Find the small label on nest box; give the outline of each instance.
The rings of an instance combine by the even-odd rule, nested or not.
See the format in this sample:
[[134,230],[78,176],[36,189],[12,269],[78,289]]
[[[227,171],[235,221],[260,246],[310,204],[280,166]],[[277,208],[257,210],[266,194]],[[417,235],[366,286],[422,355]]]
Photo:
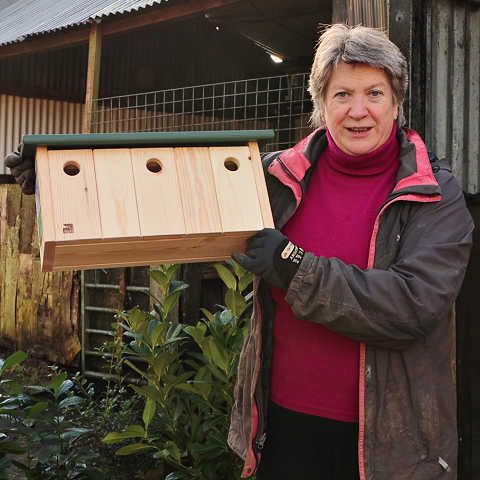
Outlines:
[[63,232],[64,234],[69,233],[74,233],[74,228],[73,224],[63,224]]

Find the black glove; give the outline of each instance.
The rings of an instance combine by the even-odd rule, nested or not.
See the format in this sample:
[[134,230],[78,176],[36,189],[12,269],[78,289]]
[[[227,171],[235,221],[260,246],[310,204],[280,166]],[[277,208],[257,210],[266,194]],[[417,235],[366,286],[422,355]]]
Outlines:
[[305,252],[304,250],[290,242],[287,237],[278,230],[269,228],[265,228],[247,240],[247,246],[245,254],[238,252],[232,253],[232,258],[243,267],[256,275],[260,276],[268,283],[282,289],[287,290],[292,279],[298,269]]
[[5,159],[5,164],[10,170],[15,179],[16,183],[20,185],[23,193],[26,194],[31,194],[35,193],[35,165],[33,157],[24,157],[19,153],[20,149],[20,145],[18,151],[10,153]]

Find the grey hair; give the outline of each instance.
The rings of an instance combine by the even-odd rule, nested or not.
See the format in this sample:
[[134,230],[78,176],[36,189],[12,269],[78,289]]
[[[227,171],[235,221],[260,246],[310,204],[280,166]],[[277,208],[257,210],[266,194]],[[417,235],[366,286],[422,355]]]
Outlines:
[[397,123],[401,126],[404,124],[403,105],[408,84],[408,66],[404,56],[396,45],[390,41],[387,35],[380,30],[362,26],[349,26],[342,24],[334,24],[326,28],[320,36],[310,75],[308,90],[312,98],[314,107],[311,119],[312,126],[317,127],[324,124],[323,111],[326,92],[333,69],[341,62],[349,64],[365,64],[383,70],[389,78],[393,92],[394,99],[398,105],[399,111]]

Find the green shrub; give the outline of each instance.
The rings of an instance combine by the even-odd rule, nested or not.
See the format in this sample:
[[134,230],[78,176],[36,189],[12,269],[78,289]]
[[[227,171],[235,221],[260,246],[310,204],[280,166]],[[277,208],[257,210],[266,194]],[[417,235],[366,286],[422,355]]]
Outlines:
[[181,281],[173,280],[178,266],[164,265],[151,273],[153,279],[158,282],[164,295],[163,301],[156,301],[153,312],[145,312],[136,308],[118,315],[118,327],[123,328],[124,335],[132,339],[123,352],[123,361],[143,379],[142,385],[129,385],[144,401],[142,424],[130,425],[122,431],[109,433],[104,439],[104,443],[128,442],[116,451],[116,455],[129,455],[150,450],[154,458],[163,462],[170,472],[165,480],[186,479],[235,479],[240,477],[240,461],[229,449],[226,442],[231,408],[233,403],[233,386],[241,347],[247,331],[247,321],[251,308],[251,293],[245,294],[252,281],[252,275],[233,262],[228,262],[228,266],[218,264],[214,266],[226,286],[225,303],[214,313],[201,309],[205,317],[194,326],[180,324],[170,320],[168,314],[178,301],[181,293],[188,286]]

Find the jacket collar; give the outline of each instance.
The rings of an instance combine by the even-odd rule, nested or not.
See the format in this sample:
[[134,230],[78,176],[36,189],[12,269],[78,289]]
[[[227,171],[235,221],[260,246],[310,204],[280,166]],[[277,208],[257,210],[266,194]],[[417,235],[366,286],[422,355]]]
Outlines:
[[[426,147],[418,133],[408,128],[398,129],[397,136],[400,146],[400,165],[397,175],[396,183],[392,191],[391,195],[397,196],[403,194],[440,195],[440,188],[432,170]],[[301,201],[308,178],[308,173],[310,169],[316,162],[327,145],[326,131],[323,126],[310,134],[293,147],[281,153],[278,158],[271,163],[268,169],[269,173],[275,176],[283,183],[291,188],[295,196],[298,206]]]

